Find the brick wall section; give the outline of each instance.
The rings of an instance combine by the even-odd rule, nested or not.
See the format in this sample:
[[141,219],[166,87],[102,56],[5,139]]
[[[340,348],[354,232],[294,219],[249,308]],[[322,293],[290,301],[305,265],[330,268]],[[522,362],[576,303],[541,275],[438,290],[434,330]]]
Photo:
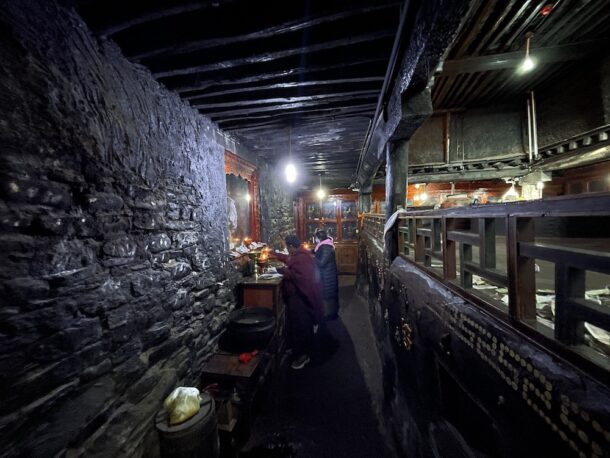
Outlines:
[[240,274],[226,259],[224,147],[215,141],[215,126],[157,83],[146,70],[128,63],[112,43],[96,41],[76,14],[46,0],[23,2],[0,1],[0,269],[0,433],[3,456],[53,456],[67,452],[69,456],[156,456],[156,439],[152,419],[166,394],[178,385],[195,385],[203,361],[208,357],[234,303],[233,287]]

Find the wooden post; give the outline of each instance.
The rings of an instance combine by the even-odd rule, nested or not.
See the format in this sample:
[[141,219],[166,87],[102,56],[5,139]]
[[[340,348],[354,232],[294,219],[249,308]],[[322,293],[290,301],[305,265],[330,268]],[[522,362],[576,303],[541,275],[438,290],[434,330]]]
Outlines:
[[555,291],[556,295],[555,304],[555,337],[562,342],[569,345],[576,345],[584,342],[584,325],[583,321],[575,317],[571,316],[570,310],[569,299],[576,298],[584,298],[586,271],[568,266],[564,264],[557,263],[555,266]]
[[492,268],[496,268],[496,262],[495,219],[489,218],[481,218],[478,220],[479,226],[479,264],[482,269]]
[[[406,199],[406,179],[408,163],[408,142],[401,142],[396,144],[390,143],[386,144],[386,222],[396,210],[399,205],[404,207]],[[386,260],[390,265],[398,254],[398,226],[396,223],[392,229],[388,231],[385,237],[385,248]]]
[[535,259],[524,257],[519,255],[519,242],[533,242],[535,239],[534,220],[530,218],[520,218],[513,216],[507,218],[507,239],[508,261],[509,293],[509,312],[512,317],[518,320],[536,320],[536,314]]
[[447,232],[454,229],[454,220],[443,217],[442,220],[443,260],[443,274],[445,280],[454,280],[456,277],[456,242],[448,239]]

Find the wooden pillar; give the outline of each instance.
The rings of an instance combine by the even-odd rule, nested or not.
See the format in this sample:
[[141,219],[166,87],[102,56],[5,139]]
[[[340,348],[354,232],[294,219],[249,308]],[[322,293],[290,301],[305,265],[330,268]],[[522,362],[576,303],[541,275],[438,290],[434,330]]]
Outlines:
[[[408,161],[408,141],[386,144],[386,222],[399,206],[405,207],[406,197],[406,185]],[[398,226],[397,224],[385,235],[385,253],[388,264],[392,263],[394,259],[398,254]]]
[[370,213],[371,211],[372,199],[371,195],[372,191],[372,185],[361,188],[359,192],[359,211],[362,213]]

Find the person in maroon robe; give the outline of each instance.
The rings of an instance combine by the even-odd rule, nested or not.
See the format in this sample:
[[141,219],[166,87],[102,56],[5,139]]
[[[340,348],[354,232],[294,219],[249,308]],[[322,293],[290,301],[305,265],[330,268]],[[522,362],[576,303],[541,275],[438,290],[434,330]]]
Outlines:
[[314,344],[314,332],[313,327],[320,322],[323,316],[323,307],[320,278],[313,255],[301,245],[300,241],[296,235],[290,235],[284,238],[289,255],[275,253],[276,257],[287,265],[277,271],[283,275],[283,291],[287,306],[287,316],[290,342],[295,357],[291,365],[292,369],[302,369],[310,360]]

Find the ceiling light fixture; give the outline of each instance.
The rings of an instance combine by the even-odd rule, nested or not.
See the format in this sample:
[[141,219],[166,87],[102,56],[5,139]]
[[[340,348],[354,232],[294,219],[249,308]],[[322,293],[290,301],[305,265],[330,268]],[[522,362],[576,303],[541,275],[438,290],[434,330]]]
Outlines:
[[322,178],[321,180],[322,175],[321,173],[319,177],[320,181],[319,188],[316,193],[316,195],[319,200],[323,200],[325,198],[326,194],[323,188],[322,187]]
[[536,64],[535,61],[531,58],[530,53],[530,41],[533,36],[533,32],[527,32],[525,36],[526,38],[525,57],[520,66],[521,73],[526,73],[532,71]]

